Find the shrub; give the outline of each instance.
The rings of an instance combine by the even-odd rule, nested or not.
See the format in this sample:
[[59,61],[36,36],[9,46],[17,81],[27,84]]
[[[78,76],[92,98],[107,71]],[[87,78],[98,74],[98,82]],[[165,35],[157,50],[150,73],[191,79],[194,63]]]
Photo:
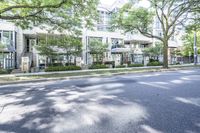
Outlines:
[[114,61],[107,61],[103,63],[106,65],[113,65],[114,63]]
[[98,62],[93,62],[93,65],[102,64],[102,62],[96,61]]
[[163,64],[161,62],[155,61],[154,62],[150,62],[146,65],[149,66],[161,66]]
[[63,66],[63,64],[61,63],[51,63],[53,64],[48,64],[48,66],[53,66],[54,67],[59,66]]
[[143,67],[145,65],[143,64],[128,64],[128,67]]
[[127,61],[127,64],[131,64],[131,61]]
[[81,67],[77,66],[51,66],[47,68],[46,67],[45,72],[59,71],[66,71],[77,70],[81,70]]
[[65,63],[65,66],[75,66],[75,63]]
[[89,69],[103,69],[108,68],[106,65],[98,64],[94,64],[90,66]]
[[0,69],[0,74],[10,74],[12,71],[12,69]]
[[10,74],[11,73],[13,69],[6,69],[7,73]]
[[149,62],[160,62],[158,60],[154,59],[149,59]]
[[0,69],[0,74],[7,74],[7,71]]
[[125,65],[120,65],[116,66],[116,68],[125,68],[127,66]]

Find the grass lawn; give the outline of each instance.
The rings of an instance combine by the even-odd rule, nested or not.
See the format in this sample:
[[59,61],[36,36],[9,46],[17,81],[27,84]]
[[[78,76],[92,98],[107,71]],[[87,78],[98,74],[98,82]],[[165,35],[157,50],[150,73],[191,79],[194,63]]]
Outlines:
[[[158,68],[134,68],[128,69],[124,68],[116,69],[100,70],[88,71],[74,72],[70,72],[64,73],[66,72],[60,73],[49,74],[37,75],[27,75],[13,76],[15,75],[9,76],[1,76],[0,79],[0,83],[7,83],[17,81],[28,81],[38,79],[48,79],[55,78],[62,79],[70,77],[74,77],[89,76],[110,76],[114,74],[123,74],[132,73],[149,72],[153,72],[167,70],[171,71],[169,70],[187,69],[192,67],[190,66],[172,66],[168,69]],[[192,66],[193,69],[193,67],[200,68],[199,66]]]

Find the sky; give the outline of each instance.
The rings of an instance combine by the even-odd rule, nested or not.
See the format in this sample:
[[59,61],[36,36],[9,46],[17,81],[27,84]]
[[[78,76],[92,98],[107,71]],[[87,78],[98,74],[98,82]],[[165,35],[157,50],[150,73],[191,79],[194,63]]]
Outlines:
[[[149,2],[146,0],[141,0],[139,4],[140,5],[147,8],[150,6]],[[111,5],[113,4],[115,0],[100,0],[100,1],[102,4]]]
[[100,1],[102,4],[111,5],[113,4],[115,0],[100,0]]

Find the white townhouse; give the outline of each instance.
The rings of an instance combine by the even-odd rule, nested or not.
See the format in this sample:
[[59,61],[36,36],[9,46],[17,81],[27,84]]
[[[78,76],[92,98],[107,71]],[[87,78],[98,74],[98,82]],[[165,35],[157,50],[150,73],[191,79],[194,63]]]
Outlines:
[[[101,4],[98,6],[99,18],[95,24],[94,30],[90,30],[85,28],[82,29],[82,36],[80,37],[82,41],[82,53],[79,59],[79,65],[88,65],[92,64],[93,60],[90,54],[89,46],[90,42],[93,38],[98,39],[104,43],[109,44],[108,49],[104,56],[104,62],[109,61],[114,61],[116,66],[127,62],[136,63],[146,63],[143,54],[143,48],[152,46],[155,42],[155,40],[143,36],[137,33],[131,33],[124,34],[121,30],[112,31],[110,23],[112,14],[120,9],[126,2],[126,0],[116,0],[111,6]],[[42,34],[48,35],[49,33],[36,27],[31,30],[23,30],[19,27],[18,27],[11,23],[3,21],[0,21],[0,42],[5,45],[2,52],[1,47],[0,49],[1,54],[0,55],[0,67],[5,68],[10,68],[21,69],[33,67],[37,68],[45,64],[45,58],[39,54],[35,47],[38,43],[38,36]],[[155,20],[153,32],[156,34],[161,34],[159,24]],[[174,39],[170,45],[176,48],[180,44],[179,39],[175,38],[177,37],[175,34]],[[64,63],[67,58],[63,58]],[[54,32],[54,34],[60,34],[55,32]]]

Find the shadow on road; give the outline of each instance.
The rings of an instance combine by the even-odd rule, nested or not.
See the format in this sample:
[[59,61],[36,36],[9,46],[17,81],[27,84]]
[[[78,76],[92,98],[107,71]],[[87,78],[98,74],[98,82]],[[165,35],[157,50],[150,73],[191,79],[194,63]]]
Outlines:
[[[178,75],[169,77],[169,75],[152,74],[140,75],[131,78],[132,75],[122,76],[118,76],[110,78],[91,78],[76,80],[61,81],[38,83],[21,84],[8,86],[4,86],[0,87],[0,132],[11,132],[22,133],[33,132],[80,133],[153,133],[170,133],[174,132],[179,133],[198,133],[200,130],[200,93],[198,80],[194,79],[200,77],[197,75],[192,75],[189,73],[180,72]],[[193,85],[190,83],[196,83]]]

